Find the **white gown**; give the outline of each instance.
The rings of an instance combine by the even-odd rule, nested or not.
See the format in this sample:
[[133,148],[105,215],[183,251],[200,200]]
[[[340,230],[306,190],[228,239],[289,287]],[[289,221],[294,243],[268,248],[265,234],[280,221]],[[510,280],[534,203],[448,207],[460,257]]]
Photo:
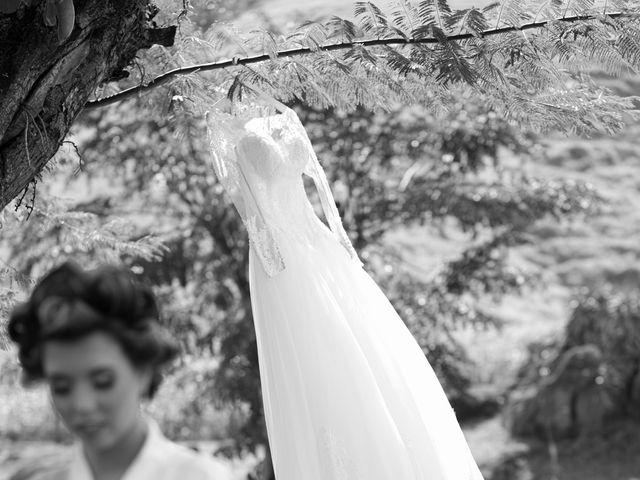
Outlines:
[[[433,370],[423,352],[382,291],[363,269],[341,224],[327,181],[304,129],[294,111],[287,109],[283,114],[256,118],[220,114],[208,118],[210,144],[216,172],[235,204],[250,234],[250,285],[268,437],[277,480],[479,480],[483,478],[471,454],[454,413]],[[310,175],[316,184],[330,229],[316,216],[304,190],[302,173]]]

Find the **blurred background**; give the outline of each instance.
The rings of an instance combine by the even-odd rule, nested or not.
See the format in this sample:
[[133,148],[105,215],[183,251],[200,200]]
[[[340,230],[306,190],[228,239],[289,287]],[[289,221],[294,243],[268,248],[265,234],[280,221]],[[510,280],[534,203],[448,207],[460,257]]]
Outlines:
[[[542,135],[497,115],[483,98],[460,86],[454,101],[438,115],[420,106],[399,105],[390,111],[319,109],[293,103],[329,177],[343,222],[368,271],[381,286],[426,353],[451,400],[473,452],[487,480],[640,480],[640,295],[640,124],[630,122],[619,134]],[[70,257],[86,265],[120,260],[152,282],[163,306],[164,320],[182,344],[184,355],[172,367],[155,400],[146,407],[168,437],[207,452],[233,468],[235,479],[272,479],[260,394],[257,357],[248,289],[246,232],[211,168],[201,121],[175,109],[171,102],[149,114],[144,98],[82,113],[66,142],[37,185],[0,213],[0,315],[3,319],[46,270]],[[45,387],[22,388],[14,348],[0,336],[0,479],[21,467],[26,476],[66,452],[71,439],[51,410]],[[231,22],[241,30],[265,28],[284,33],[306,20],[334,14],[351,19],[354,5],[344,0],[289,2],[282,0],[194,1],[181,28],[204,31],[215,21]],[[590,79],[622,96],[640,95],[640,77],[629,75],[613,78],[594,70]],[[451,7],[483,6],[489,2],[451,1]]]

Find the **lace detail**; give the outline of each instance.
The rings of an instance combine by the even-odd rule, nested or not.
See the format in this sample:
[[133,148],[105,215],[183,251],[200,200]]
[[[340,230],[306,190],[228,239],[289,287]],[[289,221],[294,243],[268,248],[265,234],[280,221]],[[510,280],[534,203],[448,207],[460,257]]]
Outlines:
[[320,432],[319,438],[320,448],[320,458],[323,469],[324,478],[335,480],[354,480],[357,478],[355,474],[353,464],[350,459],[343,442],[333,432],[323,428]]
[[313,180],[320,197],[321,202],[325,216],[333,233],[339,242],[347,251],[352,259],[360,265],[362,264],[343,226],[341,218],[338,211],[325,173],[321,166],[309,140],[308,144],[309,162],[306,168],[306,172]]
[[275,241],[274,232],[266,218],[259,200],[260,194],[258,185],[250,183],[255,180],[256,175],[245,171],[239,158],[237,148],[242,140],[246,139],[248,131],[244,128],[246,120],[242,121],[238,118],[229,115],[221,114],[213,118],[207,115],[207,131],[213,167],[219,180],[230,197],[248,231],[250,242],[268,275],[272,277],[284,269],[284,261]]
[[315,213],[306,195],[302,178],[303,172],[311,176],[318,191],[325,216],[332,234],[355,261],[361,263],[344,229],[325,175],[320,165],[304,128],[293,110],[287,109],[283,114],[264,117],[244,118],[218,113],[215,118],[207,116],[207,127],[214,168],[218,177],[233,201],[248,231],[251,243],[268,276],[273,276],[285,269],[285,262],[276,241],[299,241],[314,245],[319,235],[329,233]]
[[250,215],[244,223],[248,232],[250,241],[253,245],[256,252],[268,276],[274,276],[285,269],[284,261],[276,243],[266,228],[262,228],[258,226],[258,219],[256,215]]

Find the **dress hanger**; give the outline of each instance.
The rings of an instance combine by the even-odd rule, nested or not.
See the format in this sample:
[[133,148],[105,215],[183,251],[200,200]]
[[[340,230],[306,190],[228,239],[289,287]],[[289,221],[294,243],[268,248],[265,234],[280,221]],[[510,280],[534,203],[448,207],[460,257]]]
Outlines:
[[234,105],[232,101],[229,97],[225,95],[213,103],[210,107],[211,110],[217,110],[229,114],[234,114]]
[[[213,103],[210,108],[211,111],[217,110],[217,111],[228,115],[228,116],[246,120],[262,116],[269,119],[270,115],[256,115],[255,110],[252,114],[246,115],[252,110],[248,103],[239,102],[235,102],[225,95]],[[257,101],[254,103],[259,107],[269,106],[274,108],[277,112],[284,115],[292,111],[291,109],[262,90],[254,85],[245,85],[245,87],[255,95]],[[210,111],[205,112],[205,118],[208,118]]]
[[263,101],[269,105],[275,108],[276,111],[283,114],[291,109],[273,97],[254,85],[245,85],[245,87],[255,93],[258,99]]

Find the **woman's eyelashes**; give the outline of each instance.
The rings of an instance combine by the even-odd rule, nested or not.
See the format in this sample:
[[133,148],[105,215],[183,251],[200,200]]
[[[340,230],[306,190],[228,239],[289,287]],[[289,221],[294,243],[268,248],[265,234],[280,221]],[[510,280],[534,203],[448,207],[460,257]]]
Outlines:
[[70,382],[66,381],[50,381],[50,388],[53,395],[58,396],[64,396],[68,395],[71,391],[71,386]]
[[92,374],[92,383],[95,388],[99,390],[108,390],[112,388],[115,383],[115,376],[113,372],[107,371],[101,371],[96,373]]
[[[101,371],[90,373],[90,384],[93,389],[101,391],[106,391],[111,389],[115,384],[116,379],[114,373],[109,371],[101,370]],[[49,380],[49,383],[52,394],[59,397],[69,395],[74,387],[74,382],[69,379],[57,377]]]

